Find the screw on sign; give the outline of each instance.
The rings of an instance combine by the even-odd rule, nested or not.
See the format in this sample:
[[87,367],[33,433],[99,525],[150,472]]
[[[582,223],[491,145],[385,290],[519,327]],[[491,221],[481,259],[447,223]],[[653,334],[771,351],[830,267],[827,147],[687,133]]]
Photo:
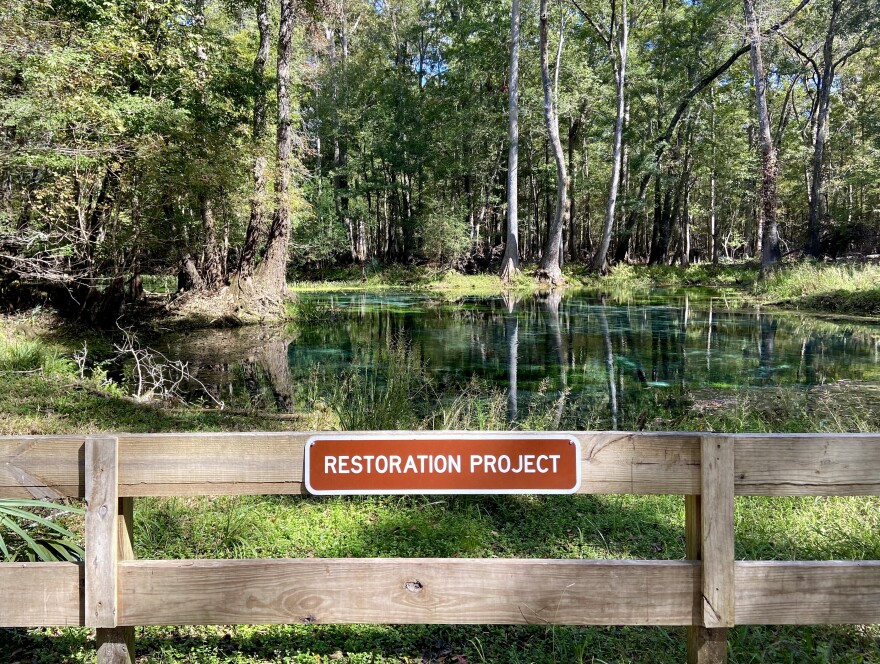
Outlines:
[[564,494],[577,492],[581,482],[579,440],[562,435],[506,433],[502,434],[429,433],[423,434],[324,435],[311,437],[306,444],[304,477],[307,491],[317,495],[422,494],[510,494],[521,493]]

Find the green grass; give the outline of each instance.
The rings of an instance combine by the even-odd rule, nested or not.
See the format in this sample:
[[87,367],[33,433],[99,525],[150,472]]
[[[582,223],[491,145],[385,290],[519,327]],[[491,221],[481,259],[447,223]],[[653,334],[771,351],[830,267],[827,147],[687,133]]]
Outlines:
[[448,299],[456,299],[466,295],[488,296],[495,295],[511,290],[535,290],[538,286],[526,271],[511,285],[505,285],[497,274],[466,275],[453,270],[439,269],[426,266],[390,266],[372,268],[362,271],[358,268],[333,269],[323,273],[315,280],[312,275],[305,275],[289,284],[290,289],[296,292],[357,291],[379,292],[388,290],[403,289],[430,292]]
[[[138,558],[373,557],[509,557],[679,559],[684,557],[684,502],[681,496],[495,496],[316,498],[293,496],[259,496],[137,499],[135,514],[135,547]],[[139,664],[204,663],[424,663],[668,663],[685,661],[684,629],[523,626],[376,626],[290,625],[286,626],[155,627],[137,628]],[[325,398],[334,417],[290,422],[237,415],[233,417],[194,408],[166,408],[134,402],[79,377],[69,356],[81,344],[74,336],[19,323],[4,326],[2,364],[27,373],[6,373],[0,397],[0,434],[123,431],[140,432],[290,429],[307,430],[334,422],[381,427],[403,420],[410,427],[501,428],[504,424],[504,396],[471,384],[453,401],[439,399],[424,382],[411,351],[398,344],[395,366],[411,376],[397,376],[405,393],[424,388],[423,403],[434,403],[432,416],[408,399],[406,409],[383,401],[372,382],[389,377],[342,380]],[[736,555],[738,559],[880,559],[880,498],[738,498],[736,504]],[[682,418],[651,421],[656,429],[755,431],[879,430],[878,400],[828,388],[793,398],[791,392],[736,391],[716,410],[692,410]],[[775,662],[797,664],[880,662],[880,627],[835,626],[831,627],[739,627],[730,631],[729,646],[732,663]],[[88,629],[0,630],[0,662],[94,662],[94,642]],[[548,427],[553,406],[549,401],[528,416],[528,428]],[[82,524],[73,516],[64,523],[74,530]]]
[[813,262],[804,262],[788,267],[782,267],[764,280],[756,284],[755,293],[780,298],[797,298],[832,291],[841,291],[856,292],[876,289],[880,283],[880,265],[868,264],[824,264]]
[[755,284],[754,293],[764,302],[788,308],[797,308],[829,314],[880,317],[880,264],[821,264],[810,261],[779,269],[765,280]]
[[44,377],[71,373],[73,367],[72,359],[64,357],[58,347],[48,346],[38,340],[20,339],[13,339],[0,337],[0,374],[4,374],[8,379],[12,376],[33,373]]
[[741,289],[753,286],[759,278],[759,270],[755,265],[738,263],[739,264],[694,264],[687,268],[675,266],[659,265],[652,266],[620,264],[613,267],[606,276],[599,277],[591,273],[583,266],[575,266],[570,268],[571,279],[585,286],[616,289],[629,288],[648,288],[704,286],[718,288]]
[[759,268],[753,264],[697,264],[685,269],[675,266],[646,266],[616,265],[605,277],[596,277],[580,266],[570,269],[570,280],[588,287],[612,291],[672,287],[710,287],[741,295],[751,302],[836,316],[880,317],[880,264],[823,264],[810,261],[783,264],[766,279],[761,280]]

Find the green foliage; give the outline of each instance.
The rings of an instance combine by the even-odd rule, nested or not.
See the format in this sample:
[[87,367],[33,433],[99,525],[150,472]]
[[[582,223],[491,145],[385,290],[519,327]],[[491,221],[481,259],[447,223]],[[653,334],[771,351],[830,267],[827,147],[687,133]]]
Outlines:
[[464,262],[471,250],[471,244],[469,231],[464,219],[454,217],[443,211],[428,216],[421,233],[421,250],[432,264],[443,266],[455,266]]
[[705,263],[695,264],[685,268],[664,265],[642,266],[622,263],[612,267],[607,275],[600,277],[580,271],[572,271],[572,276],[586,286],[610,289],[644,289],[654,287],[686,287],[693,286],[744,289],[755,284],[760,273],[757,268],[748,264],[720,264],[716,265]]
[[526,270],[510,285],[504,284],[498,276],[493,274],[464,274],[455,270],[441,269],[429,266],[402,266],[393,264],[385,266],[334,268],[320,273],[323,281],[297,280],[290,287],[295,292],[378,292],[398,290],[417,291],[427,291],[445,299],[452,300],[469,295],[480,296],[500,295],[508,291],[525,292],[535,291],[537,286]]
[[48,346],[40,341],[17,338],[6,338],[0,337],[0,374],[6,373],[11,374],[38,373],[44,376],[56,374],[63,375],[72,373],[73,364],[69,358],[64,358],[56,347]]
[[500,390],[483,383],[475,377],[451,400],[440,400],[426,427],[433,430],[455,430],[498,431],[508,428],[506,395]]
[[84,510],[70,506],[60,505],[48,501],[20,499],[0,499],[0,554],[5,562],[10,562],[21,559],[47,561],[65,560],[70,561],[84,560],[84,551],[78,542],[80,538],[62,524],[55,520],[59,514],[71,513],[83,514]]

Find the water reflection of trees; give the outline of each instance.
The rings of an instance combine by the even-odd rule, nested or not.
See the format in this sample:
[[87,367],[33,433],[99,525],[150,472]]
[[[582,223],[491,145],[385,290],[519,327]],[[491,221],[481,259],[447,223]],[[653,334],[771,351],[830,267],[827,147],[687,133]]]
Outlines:
[[[287,413],[295,409],[295,398],[288,352],[293,338],[282,328],[261,328],[257,330],[220,330],[172,335],[163,339],[164,353],[189,363],[192,375],[218,400],[223,401],[227,407],[251,410],[269,410]],[[194,385],[190,397],[198,400],[202,387]]]
[[696,300],[687,296],[640,302],[557,293],[464,300],[453,305],[364,295],[338,298],[329,303],[334,314],[289,328],[196,334],[163,349],[169,356],[191,359],[200,379],[228,403],[286,411],[306,405],[305,387],[317,373],[323,381],[335,381],[341,371],[373,370],[380,377],[395,339],[404,338],[434,380],[433,398],[452,399],[466,392],[476,375],[485,390],[505,391],[508,426],[517,426],[534,407],[546,409],[552,427],[642,429],[658,419],[677,418],[696,399],[746,386],[756,389],[779,386],[813,385],[841,378],[880,381],[876,334],[790,316],[735,310],[720,299]]
[[520,299],[516,293],[511,291],[502,296],[506,312],[504,319],[504,329],[507,342],[508,388],[507,425],[514,426],[518,417],[518,384],[517,380],[519,319],[516,310],[517,304]]

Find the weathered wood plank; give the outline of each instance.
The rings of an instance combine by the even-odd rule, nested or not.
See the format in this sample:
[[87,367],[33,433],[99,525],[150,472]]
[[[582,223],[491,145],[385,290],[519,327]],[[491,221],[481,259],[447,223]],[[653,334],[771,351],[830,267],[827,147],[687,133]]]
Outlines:
[[84,580],[84,564],[61,562],[57,563],[23,562],[19,563],[0,563],[0,627],[80,626],[84,624],[84,604],[82,596]]
[[880,624],[880,561],[829,561],[825,562],[736,562],[736,624]]
[[[120,496],[189,495],[302,494],[303,447],[311,433],[120,434]],[[790,435],[732,435],[736,442],[735,490],[738,495],[880,495],[880,434]],[[655,433],[577,432],[582,448],[582,493],[658,493],[696,495],[701,492],[699,474],[699,433]],[[84,496],[83,437],[0,437],[0,497],[80,497]]]
[[734,625],[735,612],[734,573],[734,447],[732,438],[717,436],[702,436],[701,441],[701,494],[685,496],[686,536],[686,554],[689,559],[702,560],[700,605],[695,609],[701,620],[688,628],[687,652],[689,664],[727,664],[727,628]]
[[369,623],[374,624],[520,624],[685,625],[700,619],[694,610],[699,589],[699,564],[683,561],[605,561],[486,559],[291,559],[283,560],[231,560],[125,561],[120,563],[121,623],[142,625],[169,624]]
[[880,495],[880,434],[778,434],[735,435],[736,457],[736,491],[738,495],[765,495],[786,496],[831,495],[843,496]]
[[84,436],[0,436],[0,498],[20,498],[57,499],[63,497],[84,497]]
[[595,433],[573,433],[581,440],[582,456],[582,480],[581,493],[606,494],[622,493],[637,494],[698,494],[700,489],[700,457],[699,436],[691,433],[637,433],[599,432]]
[[[268,561],[141,561],[120,563],[121,620],[141,624],[194,624],[203,616],[206,623],[257,622],[300,622],[304,620],[352,622],[428,622],[432,617],[454,623],[458,595],[466,599],[461,608],[477,623],[485,615],[503,623],[552,622],[551,612],[561,624],[617,624],[616,618],[634,617],[634,624],[683,624],[698,619],[700,567],[683,562],[476,560],[344,560]],[[836,561],[828,562],[736,562],[736,624],[880,624],[880,561]],[[0,565],[0,627],[76,626],[84,624],[82,588],[84,581],[83,563],[4,563]],[[207,598],[182,605],[168,605],[163,592],[175,592],[178,579],[190,596],[203,588]],[[446,562],[459,563],[487,580],[470,589],[464,583],[446,584],[458,572]],[[405,588],[406,582],[423,583],[424,600]],[[650,584],[641,603],[639,583]],[[352,587],[351,578],[366,582],[366,588]],[[500,590],[497,601],[489,594],[493,586]],[[621,589],[628,589],[627,597],[614,599]],[[642,565],[660,565],[660,569],[637,569]],[[251,579],[255,580],[253,592],[246,592]],[[235,587],[224,588],[229,577]],[[280,598],[277,610],[269,605]],[[665,601],[667,588],[675,591]],[[527,604],[521,614],[517,604]],[[369,580],[374,572],[381,578]],[[492,573],[492,563],[500,563]]]
[[[172,491],[177,495],[212,493],[227,495],[254,493],[302,493],[303,451],[305,443],[312,434],[280,433],[258,434],[176,434],[167,436],[174,444],[172,450],[158,444],[163,435],[121,437],[123,460],[121,495],[164,495]],[[690,434],[634,434],[601,432],[584,434],[574,433],[582,443],[582,493],[679,493],[699,486],[699,438]]]
[[700,626],[689,626],[687,632],[687,664],[722,664],[727,662],[728,640],[728,630],[724,628],[707,628]]
[[303,494],[303,453],[305,444],[311,433],[277,433],[128,435],[121,437],[122,467],[120,493],[124,496],[185,495],[243,495],[269,493],[288,494]]
[[[111,628],[96,629],[96,640],[97,660],[98,664],[135,664],[135,631],[133,626],[119,626]],[[118,527],[118,560],[131,560],[135,559],[133,547],[133,522],[134,498],[120,498],[117,521]]]
[[732,440],[716,436],[704,436],[701,440],[702,476],[701,483],[701,539],[703,614],[703,625],[708,628],[733,627],[735,618],[734,569],[734,448]]
[[94,627],[116,627],[117,621],[118,506],[118,447],[116,437],[87,437],[85,445],[86,495],[87,509],[85,523],[85,605],[86,625]]

